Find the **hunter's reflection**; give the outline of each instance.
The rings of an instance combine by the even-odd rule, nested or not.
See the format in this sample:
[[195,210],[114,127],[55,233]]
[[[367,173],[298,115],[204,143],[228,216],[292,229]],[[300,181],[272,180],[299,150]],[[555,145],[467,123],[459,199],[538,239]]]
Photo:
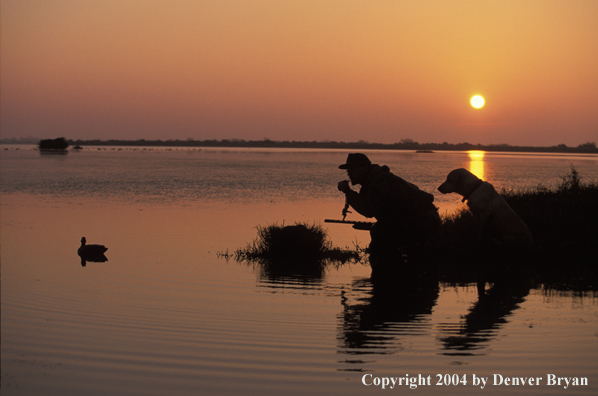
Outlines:
[[507,317],[511,315],[525,299],[531,290],[530,280],[503,280],[498,281],[487,291],[483,290],[483,285],[478,285],[478,300],[470,309],[468,314],[464,316],[464,322],[457,328],[445,327],[443,331],[455,334],[440,338],[445,350],[442,354],[451,355],[465,355],[472,354],[472,351],[483,348],[485,344],[497,336],[495,329],[499,328],[501,324],[507,323]]
[[[360,295],[356,303],[350,303],[345,292],[341,297],[341,303],[344,309],[339,316],[340,328],[339,340],[343,349],[349,354],[382,354],[389,353],[397,347],[396,342],[402,336],[412,336],[417,332],[428,327],[427,321],[437,300],[439,293],[438,281],[434,279],[416,278],[405,276],[404,278],[382,282],[365,279],[356,280],[352,284],[350,293]],[[404,327],[400,324],[408,322],[412,324],[408,327]],[[421,323],[421,327],[415,325]]]

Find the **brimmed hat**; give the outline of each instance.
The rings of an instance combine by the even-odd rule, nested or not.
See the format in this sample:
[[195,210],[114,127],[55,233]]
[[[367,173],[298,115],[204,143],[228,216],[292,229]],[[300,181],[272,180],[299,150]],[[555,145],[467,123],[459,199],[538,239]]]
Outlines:
[[367,156],[361,153],[353,153],[348,155],[346,162],[346,163],[339,166],[339,169],[348,169],[350,168],[371,165],[371,162]]

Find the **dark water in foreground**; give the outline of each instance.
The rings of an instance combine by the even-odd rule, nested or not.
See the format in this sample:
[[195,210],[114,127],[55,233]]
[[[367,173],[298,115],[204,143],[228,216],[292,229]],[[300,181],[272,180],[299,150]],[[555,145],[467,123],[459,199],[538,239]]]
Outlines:
[[[385,392],[414,392],[427,395],[487,394],[590,395],[598,393],[598,299],[594,290],[556,290],[545,285],[530,287],[497,287],[480,303],[474,285],[404,285],[389,289],[372,286],[367,265],[353,265],[328,269],[322,277],[281,276],[261,271],[258,267],[219,258],[218,253],[243,247],[255,238],[257,225],[303,222],[323,224],[323,218],[339,218],[343,203],[335,186],[346,175],[335,167],[346,158],[346,152],[309,150],[87,150],[62,156],[42,156],[26,147],[15,149],[1,150],[1,213],[2,395],[229,395],[233,394],[262,395],[356,395]],[[573,164],[586,181],[598,180],[598,157],[518,154],[370,152],[370,157],[435,195],[443,213],[461,206],[459,197],[436,194],[436,188],[452,168],[465,167],[501,188],[531,188],[540,183],[554,188]],[[108,262],[82,265],[76,251],[81,237],[108,246]],[[335,246],[367,245],[368,234],[340,225],[325,225]],[[430,378],[430,384],[381,390],[377,380],[405,376]],[[541,377],[540,385],[513,385],[512,377]],[[556,384],[557,377],[587,378],[589,385]],[[474,375],[489,378],[485,389],[473,384]]]

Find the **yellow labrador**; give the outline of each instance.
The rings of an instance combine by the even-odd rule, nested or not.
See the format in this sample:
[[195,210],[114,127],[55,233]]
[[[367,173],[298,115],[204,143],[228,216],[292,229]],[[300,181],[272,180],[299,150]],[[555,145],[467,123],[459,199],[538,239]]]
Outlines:
[[482,232],[495,235],[503,246],[511,248],[528,248],[534,245],[533,238],[527,226],[502,197],[498,194],[493,185],[480,179],[466,169],[461,168],[453,170],[449,173],[445,182],[438,187],[439,191],[444,194],[453,192],[462,195],[474,217],[479,222]]

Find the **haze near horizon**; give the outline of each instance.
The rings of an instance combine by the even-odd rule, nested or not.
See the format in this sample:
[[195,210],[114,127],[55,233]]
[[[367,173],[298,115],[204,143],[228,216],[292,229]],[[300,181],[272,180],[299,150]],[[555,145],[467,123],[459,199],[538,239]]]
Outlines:
[[[589,0],[503,1],[304,1],[300,2],[213,0],[194,1],[78,0],[0,0],[1,19],[0,130],[3,138],[34,136],[41,138],[98,139],[240,139],[365,141],[387,143],[410,139],[420,142],[476,143],[545,146],[564,144],[575,146],[598,138],[598,2]],[[476,109],[469,103],[474,94],[484,97],[484,106]]]

